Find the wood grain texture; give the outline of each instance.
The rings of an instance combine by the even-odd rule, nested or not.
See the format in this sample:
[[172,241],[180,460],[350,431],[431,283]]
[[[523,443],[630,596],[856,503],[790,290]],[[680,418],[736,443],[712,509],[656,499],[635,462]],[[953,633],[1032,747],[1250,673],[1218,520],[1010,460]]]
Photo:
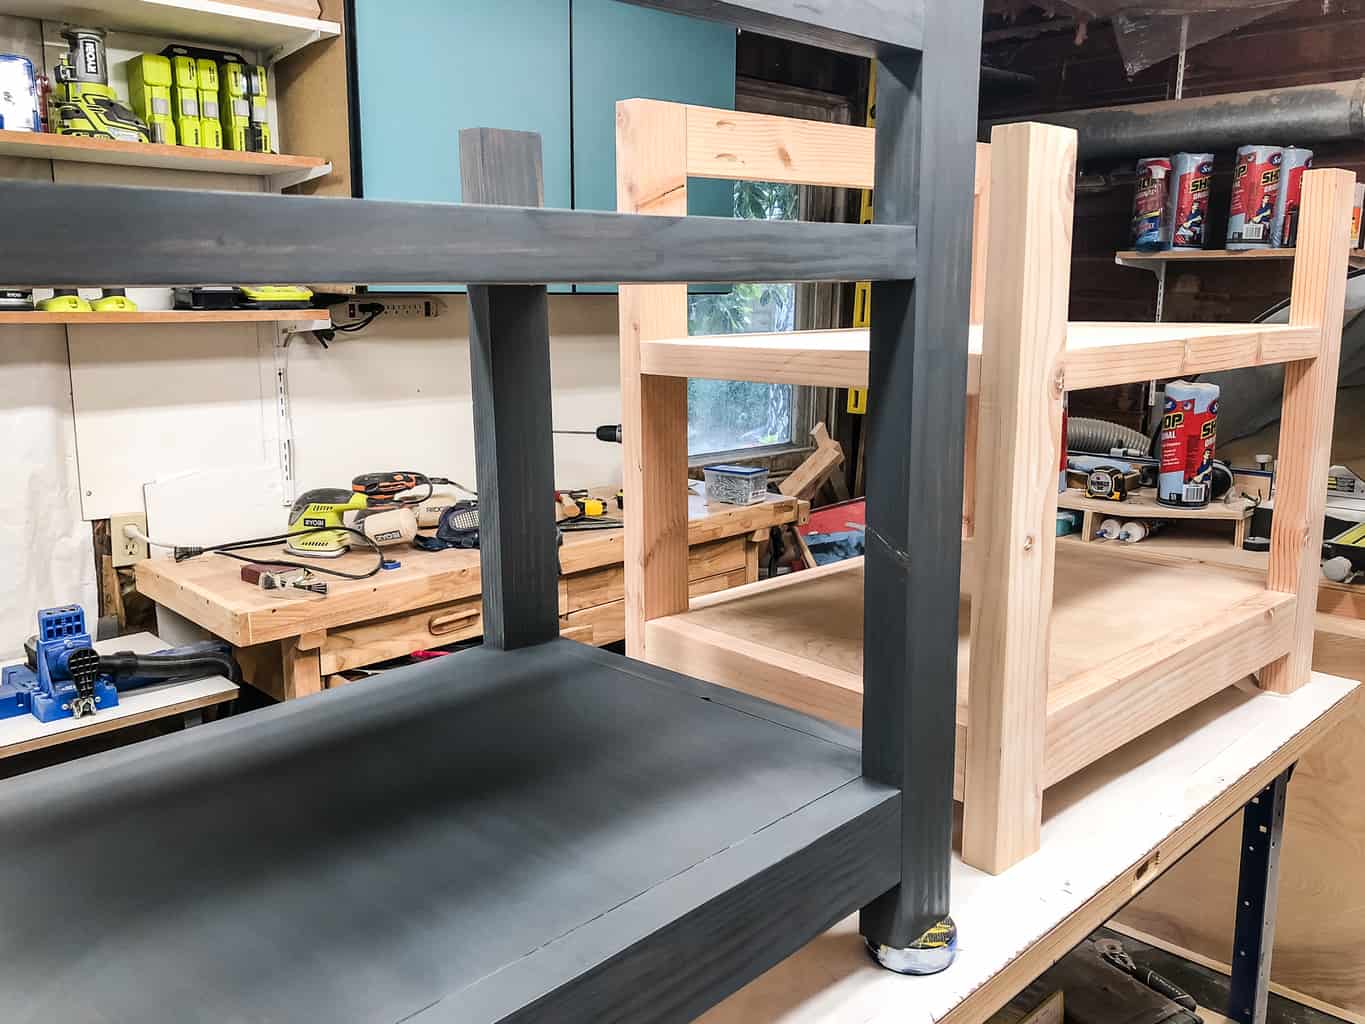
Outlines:
[[[862,781],[856,744],[841,730],[582,645],[557,641],[509,652],[482,647],[229,720],[11,780],[0,804],[0,854],[25,868],[35,885],[5,887],[0,912],[26,940],[0,970],[0,1016],[7,1020],[181,1020],[185,1002],[167,997],[193,976],[193,1004],[202,1019],[371,1021],[432,1020],[676,1021],[696,1015],[895,882],[899,797],[893,790]],[[246,863],[263,881],[227,899],[203,901],[204,886],[238,876]],[[91,976],[55,954],[77,942],[109,967]],[[68,964],[39,989],[20,983],[39,963]],[[76,864],[96,862],[118,875],[116,888]],[[95,766],[104,781],[95,800],[88,778]],[[666,985],[658,981],[656,955],[669,965]]]
[[[641,343],[661,337],[682,337],[688,333],[686,285],[669,284],[646,287],[622,285],[619,294],[623,451],[623,487],[625,498],[626,645],[629,656],[643,658],[646,654],[644,625],[649,619],[686,610],[688,601],[686,559],[688,521],[682,496],[687,492],[687,399],[685,378],[647,374],[641,369]],[[684,106],[631,99],[617,104],[617,175],[618,211],[635,214],[685,217],[687,210],[687,120]]]
[[[1319,581],[1324,509],[1344,316],[1345,278],[1341,270],[1352,244],[1349,227],[1355,176],[1349,171],[1325,169],[1304,174],[1302,216],[1291,291],[1290,325],[1320,330],[1318,357],[1286,365],[1280,432],[1281,457],[1277,478],[1267,586],[1272,590],[1312,595]],[[1261,678],[1262,685],[1275,692],[1290,692],[1307,682],[1311,667],[1314,620],[1313,602],[1303,601],[1298,611],[1293,649],[1288,657],[1267,667]]]
[[[1365,852],[1365,805],[1359,797],[1365,789],[1365,713],[1358,707],[1340,726],[1302,759],[1289,787],[1272,982],[1316,1001],[1325,1011],[1355,1022],[1365,1021],[1365,963],[1343,951],[1365,949],[1365,876],[1358,869]],[[1119,915],[1121,924],[1149,934],[1161,944],[1187,950],[1225,966],[1231,947],[1241,824],[1234,818]],[[1313,671],[1365,680],[1365,622],[1318,613],[1314,643]]]
[[779,485],[779,492],[790,497],[812,500],[825,480],[844,460],[842,446],[830,437],[824,423],[820,422],[810,433],[816,444],[815,450],[791,473]]
[[779,1020],[786,1024],[864,1024],[873,1020],[908,1024],[981,1024],[1056,960],[1146,888],[1288,765],[1299,759],[1351,713],[1357,697],[1352,683],[1317,675],[1309,685],[1289,697],[1229,689],[1050,790],[1045,805],[1044,841],[1039,853],[1015,869],[995,877],[968,867],[953,858],[953,916],[959,926],[964,952],[949,972],[911,981],[885,972],[869,959],[858,936],[856,919],[850,918],[702,1018],[699,1024],[742,1024]]
[[919,50],[924,42],[924,0],[626,0],[636,4],[723,22],[744,30],[838,51],[874,57],[898,50]]
[[[542,286],[471,286],[468,293],[471,372],[480,527],[479,532],[484,644],[506,650],[543,643],[558,637],[558,543],[553,511],[547,499],[555,490],[547,292]],[[479,128],[460,131],[460,167],[463,196],[484,204],[534,207],[543,202],[543,178],[539,135]]]
[[93,325],[104,324],[133,324],[143,326],[184,326],[197,324],[293,322],[306,322],[329,319],[328,310],[305,309],[301,310],[233,310],[211,311],[177,310],[151,310],[132,312],[61,313],[37,311],[0,311],[0,326],[67,324]]
[[988,263],[991,166],[991,148],[989,143],[978,143],[976,151],[973,230],[972,237],[972,280],[970,314],[970,322],[974,325],[983,325],[985,317],[986,271]]
[[1063,387],[1058,368],[1066,343],[1076,139],[1074,131],[1035,124],[998,127],[992,134],[992,212],[981,383],[977,492],[1000,496],[977,506],[974,538],[983,572],[972,595],[971,664],[963,855],[969,865],[997,874],[1037,850],[1040,841],[1047,726],[1049,656],[1057,503],[1056,470],[1060,456]]
[[754,113],[687,106],[687,172],[690,177],[780,182],[803,185],[851,188],[873,188],[874,167],[874,130],[870,128]]
[[41,133],[0,130],[0,156],[192,171],[202,171],[241,175],[266,176],[292,171],[309,170],[327,165],[323,157],[254,153],[161,144],[125,142]]
[[[95,287],[106,284],[111,267],[118,266],[119,284],[153,286],[201,283],[270,283],[282,280],[351,281],[372,284],[534,284],[547,283],[836,281],[914,276],[917,261],[914,227],[673,217],[646,220],[617,213],[325,198],[87,185],[48,185],[0,180],[0,205],[10,212],[14,237],[35,240],[0,250],[0,279],[8,283]],[[81,248],[61,251],[36,241],[49,236],[83,237]],[[194,224],[195,231],[165,232],[164,223]]]
[[[1195,324],[1069,323],[1061,367],[1067,391],[1162,377],[1173,377],[1239,367],[1269,365],[1307,358],[1318,350],[1318,329],[1276,324]],[[868,384],[868,334],[865,328],[831,330],[664,338],[643,345],[642,361],[651,373],[764,382],[859,387]],[[968,394],[979,393],[979,368],[984,344],[982,327],[974,325],[969,336]]]
[[873,946],[905,947],[949,913],[958,609],[967,345],[971,279],[970,226],[974,187],[975,136],[952,108],[975,97],[981,5],[967,2],[926,9],[926,54],[883,59],[877,66],[877,109],[875,221],[882,225],[916,223],[933,256],[919,281],[873,281],[870,294],[869,376],[889,399],[872,402],[866,418],[864,458],[867,486],[864,646],[863,766],[865,775],[902,790],[902,885],[862,911],[859,928]]

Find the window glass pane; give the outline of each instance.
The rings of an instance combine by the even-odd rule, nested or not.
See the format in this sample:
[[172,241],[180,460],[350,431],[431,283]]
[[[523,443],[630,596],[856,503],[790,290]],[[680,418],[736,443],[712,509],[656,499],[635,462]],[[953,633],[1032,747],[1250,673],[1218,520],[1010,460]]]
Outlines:
[[[693,379],[688,381],[688,452],[697,455],[793,442],[795,386]],[[790,331],[794,329],[795,288],[793,284],[737,284],[729,293],[689,295],[689,333],[693,335]],[[797,210],[797,186],[760,182],[735,182],[735,216],[750,219],[796,219]]]

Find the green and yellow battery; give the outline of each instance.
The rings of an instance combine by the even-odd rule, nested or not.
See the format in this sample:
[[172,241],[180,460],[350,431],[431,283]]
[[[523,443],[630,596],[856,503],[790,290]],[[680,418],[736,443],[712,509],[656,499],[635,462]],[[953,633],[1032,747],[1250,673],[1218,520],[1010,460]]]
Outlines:
[[248,90],[246,68],[242,63],[226,62],[219,68],[219,111],[223,137],[223,147],[231,151],[244,152],[250,151],[251,133],[251,104]]
[[262,66],[254,66],[247,69],[247,83],[250,102],[250,115],[251,149],[256,152],[269,153],[273,151],[271,132],[268,119],[268,89],[266,68]]
[[200,114],[197,63],[195,57],[177,55],[169,58],[172,66],[172,105],[176,131],[181,146],[202,147],[202,127]]
[[175,146],[177,140],[172,104],[172,70],[169,58],[154,54],[141,54],[129,60],[126,64],[130,93],[130,105],[140,118],[148,124],[151,142]]
[[219,79],[217,63],[211,59],[201,57],[197,59],[196,68],[202,136],[201,145],[205,148],[222,149],[224,144],[223,130],[219,110]]

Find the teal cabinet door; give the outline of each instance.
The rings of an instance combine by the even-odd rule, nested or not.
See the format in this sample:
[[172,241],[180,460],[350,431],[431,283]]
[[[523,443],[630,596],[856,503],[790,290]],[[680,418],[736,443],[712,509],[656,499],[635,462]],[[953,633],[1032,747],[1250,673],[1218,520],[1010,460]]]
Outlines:
[[[572,0],[573,158],[574,207],[580,210],[616,210],[615,133],[615,105],[620,99],[645,98],[731,109],[735,108],[736,38],[734,27],[609,0]],[[689,214],[729,217],[733,215],[733,183],[724,181],[696,180],[689,183]],[[580,291],[615,290],[609,287],[580,286]]]
[[357,86],[363,196],[367,198],[420,201],[459,202],[461,198],[457,135],[462,128],[485,127],[534,131],[541,135],[546,207],[572,207],[569,0],[403,0],[354,0]]

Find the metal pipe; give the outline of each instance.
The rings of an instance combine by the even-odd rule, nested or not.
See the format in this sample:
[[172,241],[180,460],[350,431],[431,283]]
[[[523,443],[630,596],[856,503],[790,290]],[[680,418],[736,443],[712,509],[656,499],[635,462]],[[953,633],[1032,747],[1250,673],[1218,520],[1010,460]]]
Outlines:
[[992,126],[1028,119],[1075,128],[1079,134],[1079,156],[1087,158],[1160,155],[1184,150],[1230,150],[1247,143],[1260,141],[1285,145],[1365,138],[1365,78],[1337,82],[1140,104],[1009,117],[982,122],[987,137]]

